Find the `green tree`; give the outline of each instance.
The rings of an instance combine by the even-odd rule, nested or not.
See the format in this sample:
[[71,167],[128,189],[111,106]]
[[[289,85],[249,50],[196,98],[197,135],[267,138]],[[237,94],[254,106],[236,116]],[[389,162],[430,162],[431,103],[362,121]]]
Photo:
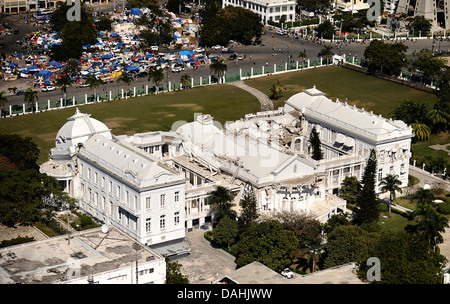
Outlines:
[[368,158],[362,180],[361,182],[362,186],[357,199],[357,207],[355,211],[355,216],[354,220],[356,224],[372,223],[378,220],[379,216],[378,203],[375,192],[375,177],[377,165],[377,161],[375,151],[376,150],[372,149]]
[[379,40],[372,40],[366,48],[364,52],[364,57],[366,61],[367,66],[370,72],[380,71],[387,75],[391,75],[398,76],[404,67],[406,67],[408,63],[406,54],[407,48],[403,43],[385,43]]
[[325,246],[325,252],[326,256],[324,260],[324,267],[328,268],[337,266],[352,262],[360,262],[370,255],[374,248],[379,238],[379,232],[370,232],[364,229],[360,226],[348,225],[340,225],[327,235],[327,243]]
[[431,128],[427,125],[424,123],[423,123],[416,121],[415,123],[411,124],[412,129],[413,127],[413,132],[414,132],[418,140],[422,141],[425,140],[429,139],[429,138],[431,134]]
[[[6,92],[5,91],[1,91],[0,94],[0,114],[3,110],[3,109],[8,102],[8,98],[4,95],[6,95]],[[2,116],[3,115],[0,115],[0,119]]]
[[32,169],[38,169],[37,161],[39,157],[40,152],[38,146],[34,142],[31,137],[23,137],[19,135],[15,134],[0,134],[0,155],[7,157],[14,164],[21,170]]
[[313,12],[329,8],[331,5],[331,0],[297,0],[297,5],[298,7],[302,7],[302,9]]
[[319,236],[317,237],[308,236],[305,241],[303,251],[305,253],[309,256],[310,260],[309,264],[311,264],[311,272],[314,272],[319,269],[317,269],[317,263],[321,256],[324,245],[322,242],[322,237]]
[[191,77],[187,74],[183,74],[180,79],[181,84],[183,88],[189,88],[191,84]]
[[112,29],[112,21],[109,17],[105,16],[100,16],[95,22],[96,27],[97,31],[111,31]]
[[391,211],[391,204],[394,199],[395,201],[396,195],[396,191],[400,192],[401,194],[402,190],[399,186],[403,183],[399,180],[397,175],[395,175],[389,174],[380,181],[379,186],[382,186],[381,190],[385,192],[389,191],[390,193],[390,198],[388,202],[388,209],[390,213]]
[[441,78],[442,70],[446,67],[447,61],[443,58],[439,57],[435,57],[429,50],[421,52],[417,52],[411,62],[411,66],[413,70],[418,70],[421,76],[422,83],[429,84],[433,81],[437,81]]
[[64,69],[64,73],[65,73],[72,76],[80,72],[81,71],[80,62],[80,61],[74,58],[70,58],[66,63]]
[[212,231],[213,235],[213,242],[220,247],[225,247],[228,249],[235,243],[239,235],[238,224],[236,220],[233,220],[227,217],[223,217]]
[[66,74],[62,74],[56,81],[56,86],[60,87],[61,91],[64,95],[64,105],[67,106],[67,88],[72,86],[73,82],[70,77]]
[[154,67],[149,71],[148,76],[148,81],[153,81],[155,85],[155,93],[158,93],[159,91],[159,87],[158,85],[164,78],[163,70],[156,67]]
[[273,100],[277,100],[282,97],[282,93],[284,89],[285,90],[284,86],[281,84],[279,80],[277,80],[277,82],[270,87],[271,94],[270,98]]
[[321,149],[321,141],[318,132],[317,132],[315,127],[313,127],[310,134],[309,143],[312,150],[311,152],[311,156],[313,159],[318,161],[319,160],[323,159],[323,153]]
[[237,216],[236,211],[231,208],[235,205],[232,203],[233,197],[231,192],[228,188],[221,186],[217,186],[215,190],[209,192],[208,204],[212,205],[213,210],[215,211],[214,220],[215,223],[219,223],[222,218],[227,217],[234,220],[238,217]]
[[394,109],[391,114],[393,119],[401,120],[407,124],[410,125],[418,121],[428,123],[429,117],[429,109],[425,103],[420,101],[412,100],[406,99],[408,100],[402,100]]
[[[391,232],[385,232],[379,239],[374,250],[366,257],[377,257],[380,261],[380,270],[381,281],[371,283],[386,284],[438,284],[441,278],[441,274],[446,262],[446,258],[435,251],[430,247],[427,240],[423,235],[400,232],[395,233]],[[360,265],[360,274],[364,278],[369,267],[364,260]]]
[[339,191],[339,197],[343,198],[345,200],[350,204],[355,205],[357,201],[359,190],[360,192],[360,185],[356,176],[348,176],[346,177],[345,177],[341,184],[341,188]]
[[411,31],[415,30],[414,31],[414,36],[419,36],[419,32],[421,36],[425,36],[429,35],[432,25],[432,24],[431,20],[426,18],[422,15],[417,15],[411,20],[407,26],[407,28]]
[[430,189],[419,188],[414,194],[413,197],[413,201],[415,201],[419,204],[417,205],[424,205],[431,204],[434,199],[434,196]]
[[31,107],[33,114],[35,111],[35,100],[36,102],[39,98],[38,96],[39,92],[38,91],[34,91],[32,88],[28,88],[25,92],[24,94],[24,98],[25,104],[26,102],[28,106]]
[[330,45],[324,45],[324,48],[320,50],[319,55],[319,56],[323,56],[326,60],[326,64],[328,65],[329,63],[329,59],[335,54],[332,51],[333,47]]
[[349,218],[350,215],[347,213],[339,213],[331,216],[328,220],[323,226],[323,232],[327,234],[331,233],[334,229],[340,226],[346,226],[351,225],[351,222]]
[[293,232],[284,230],[280,222],[273,220],[251,225],[243,232],[238,243],[234,246],[233,250],[236,254],[236,261],[237,267],[241,267],[253,262],[257,261],[277,272],[281,271],[285,268],[291,265],[297,249],[297,240]]
[[126,72],[122,72],[122,74],[118,77],[117,81],[118,83],[123,82],[125,86],[125,99],[127,99],[128,92],[128,88],[132,81],[133,81],[133,77],[127,73]]
[[328,20],[326,20],[320,24],[317,29],[317,36],[322,38],[325,39],[332,39],[334,34],[335,34],[335,30],[334,25]]
[[181,271],[182,267],[183,267],[179,262],[170,260],[170,258],[166,255],[163,257],[165,258],[166,268],[166,284],[189,284],[189,280],[187,276],[183,275]]
[[219,79],[219,82],[221,82],[221,77],[227,69],[227,66],[222,58],[218,58],[212,62],[209,67],[211,72],[214,74],[212,75],[217,75]]
[[417,206],[417,209],[413,212],[413,216],[418,223],[416,228],[419,233],[425,236],[429,241],[431,247],[437,249],[436,246],[444,241],[441,233],[445,232],[445,228],[449,228],[448,219],[445,217],[440,215],[434,208],[432,204],[422,204]]
[[257,200],[253,189],[250,185],[246,185],[243,195],[242,199],[240,201],[241,213],[239,217],[239,221],[238,222],[241,228],[241,230],[246,227],[253,223],[257,220],[259,216]]
[[100,79],[98,78],[93,74],[89,74],[86,80],[86,84],[89,85],[90,89],[93,90],[94,90],[94,100],[97,101],[97,88],[105,83]]
[[303,49],[305,50],[299,52],[298,55],[299,58],[301,58],[302,64],[302,70],[303,68],[304,62],[306,58],[308,58],[306,51],[306,49]]
[[439,132],[448,130],[450,125],[450,113],[448,103],[439,98],[438,99],[438,100],[433,107],[433,108],[429,113],[429,117],[433,128],[436,133],[440,133]]

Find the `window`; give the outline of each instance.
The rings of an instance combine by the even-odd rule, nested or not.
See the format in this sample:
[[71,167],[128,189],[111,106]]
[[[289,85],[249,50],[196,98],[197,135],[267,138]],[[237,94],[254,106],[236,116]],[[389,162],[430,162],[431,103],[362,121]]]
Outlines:
[[82,164],[80,164],[80,176],[83,176],[84,165]]
[[175,212],[174,217],[174,224],[177,225],[178,225],[180,221],[179,212]]
[[383,174],[383,169],[379,169],[378,172],[378,180],[381,180],[383,177],[382,178]]
[[112,181],[109,181],[109,185],[108,189],[109,193],[112,193],[113,184]]
[[121,196],[121,190],[120,186],[117,186],[117,193],[116,191],[117,198],[119,198],[120,200]]
[[88,168],[88,172],[87,179],[90,180],[91,178],[91,170],[92,169]]
[[104,191],[105,187],[106,180],[104,176],[102,176],[101,185],[101,187]]
[[165,215],[161,215],[160,218],[160,228],[161,230],[165,229]]
[[134,208],[137,209],[137,201],[138,199],[136,195],[134,195]]
[[151,197],[147,197],[146,200],[146,209],[151,209]]
[[99,173],[95,172],[94,177],[94,183],[97,184],[98,184],[98,174]]
[[146,221],[146,232],[151,232],[151,218],[147,218]]
[[165,206],[165,194],[161,194],[160,197],[160,205],[161,207]]
[[130,191],[126,190],[126,204],[128,205],[130,203],[130,199],[129,192]]
[[179,191],[176,191],[174,195],[174,201],[177,202],[179,201]]
[[109,212],[111,216],[113,213],[113,204],[110,200],[110,207]]

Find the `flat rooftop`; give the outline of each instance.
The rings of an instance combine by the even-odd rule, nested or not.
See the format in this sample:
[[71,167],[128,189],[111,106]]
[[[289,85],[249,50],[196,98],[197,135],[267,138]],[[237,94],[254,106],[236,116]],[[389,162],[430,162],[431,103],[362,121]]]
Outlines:
[[[134,248],[135,241],[113,227],[109,227],[108,232],[103,234],[101,227],[82,232],[72,234],[69,242],[67,235],[0,249],[0,284],[24,283],[29,284],[55,284],[68,282],[74,274],[78,277],[82,277],[111,271],[132,265],[138,258],[138,263],[142,263],[156,259],[163,259],[162,257],[145,246],[136,252]],[[74,268],[79,271],[75,274]]]

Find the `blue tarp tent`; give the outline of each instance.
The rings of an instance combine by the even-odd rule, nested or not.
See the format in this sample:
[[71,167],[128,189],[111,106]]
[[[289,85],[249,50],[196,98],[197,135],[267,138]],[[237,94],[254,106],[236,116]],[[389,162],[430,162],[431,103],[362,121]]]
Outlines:
[[127,65],[126,67],[127,71],[139,71],[139,68],[131,65]]
[[39,69],[36,65],[32,65],[34,66],[27,67],[27,70],[32,71],[39,71]]
[[59,68],[63,67],[63,64],[60,63],[56,61],[52,60],[52,61],[48,63],[48,64],[57,68]]
[[132,8],[130,11],[132,15],[138,16],[142,15],[141,14],[140,8]]
[[113,58],[113,56],[109,54],[107,54],[102,56],[101,55],[101,59],[109,59]]
[[37,73],[38,76],[42,76],[44,80],[45,79],[49,79],[52,75],[52,72],[47,70],[42,70]]

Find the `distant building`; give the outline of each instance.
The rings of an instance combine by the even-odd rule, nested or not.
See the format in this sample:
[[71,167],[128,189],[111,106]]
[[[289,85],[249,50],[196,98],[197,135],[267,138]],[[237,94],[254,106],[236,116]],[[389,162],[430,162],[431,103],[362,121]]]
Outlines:
[[107,229],[101,228],[71,234],[70,239],[66,235],[0,249],[0,284],[138,284],[164,284],[166,277],[166,267],[165,258],[148,248],[139,244],[134,240],[118,229],[111,227]]
[[282,15],[286,16],[286,21],[295,21],[295,11],[297,2],[292,0],[265,0],[267,1],[259,0],[222,0],[222,7],[231,6],[235,6],[245,8],[250,10],[256,13],[261,17],[261,21],[265,24],[269,21],[280,22]]
[[423,16],[428,19],[432,21],[432,30],[449,30],[450,28],[449,9],[450,11],[450,0],[398,0],[397,7],[395,13],[406,13],[411,16]]

